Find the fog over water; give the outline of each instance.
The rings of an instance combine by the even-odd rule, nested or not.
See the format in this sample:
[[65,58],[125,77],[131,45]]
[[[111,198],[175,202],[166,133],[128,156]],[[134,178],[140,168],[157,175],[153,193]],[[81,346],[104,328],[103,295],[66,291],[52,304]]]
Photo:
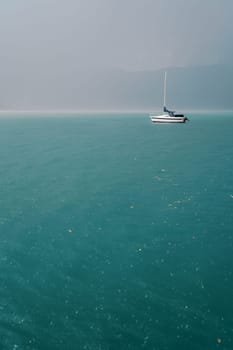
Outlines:
[[[186,73],[190,66],[197,71],[193,75],[199,74],[200,78],[197,82],[198,88],[208,76],[209,65],[214,65],[221,79],[222,90],[228,91],[232,84],[232,68],[231,64],[233,56],[233,48],[230,44],[233,33],[232,19],[233,3],[229,0],[222,1],[212,0],[201,1],[197,0],[184,1],[158,0],[133,1],[99,0],[85,1],[75,0],[63,1],[47,0],[35,1],[23,0],[13,1],[0,4],[0,42],[1,46],[0,69],[0,109],[105,109],[137,109],[160,105],[162,72],[156,73],[157,70],[169,67],[185,67]],[[198,107],[200,101],[192,97],[192,89],[189,93],[189,103],[181,102],[187,107]],[[202,107],[209,108],[216,99],[211,91],[210,101]],[[222,108],[227,104],[220,98],[216,106]],[[189,74],[184,77],[193,86],[193,78]],[[176,89],[171,88],[171,95],[177,100]],[[200,66],[205,66],[204,72],[200,72]],[[212,88],[212,81],[207,87]],[[231,101],[231,95],[226,101]]]

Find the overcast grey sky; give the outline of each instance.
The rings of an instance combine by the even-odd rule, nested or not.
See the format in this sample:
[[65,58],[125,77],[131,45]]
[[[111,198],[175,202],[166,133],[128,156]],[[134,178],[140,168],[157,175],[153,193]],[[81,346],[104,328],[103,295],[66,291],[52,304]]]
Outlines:
[[227,0],[10,0],[0,1],[0,71],[2,82],[10,89],[11,85],[21,86],[26,89],[27,84],[32,84],[35,79],[38,85],[41,78],[41,85],[46,82],[46,76],[60,74],[71,80],[74,72],[79,72],[80,79],[94,70],[152,70],[170,66],[183,66],[200,64],[227,63],[231,62],[233,58],[233,47],[232,43],[233,31],[232,17],[233,11],[233,0]]
[[97,67],[110,67],[128,69],[155,69],[160,67],[178,65],[186,65],[200,63],[212,63],[229,61],[232,56],[233,47],[232,43],[233,31],[232,17],[233,11],[233,0],[227,0],[81,0],[10,0],[1,2],[0,21],[0,41],[2,63],[6,65],[19,63],[25,65],[43,64],[47,65],[54,64],[61,65],[66,64]]

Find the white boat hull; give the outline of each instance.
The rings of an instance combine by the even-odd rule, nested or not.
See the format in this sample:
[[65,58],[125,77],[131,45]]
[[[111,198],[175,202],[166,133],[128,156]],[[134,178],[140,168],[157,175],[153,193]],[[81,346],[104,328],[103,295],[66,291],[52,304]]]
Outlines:
[[164,99],[163,110],[162,114],[158,115],[154,114],[156,113],[151,113],[150,116],[151,121],[154,123],[184,123],[189,120],[185,115],[176,113],[175,111],[168,110],[166,106],[166,73],[165,71],[164,80]]
[[187,119],[185,116],[169,116],[168,114],[166,115],[150,115],[151,121],[155,123],[185,123]]

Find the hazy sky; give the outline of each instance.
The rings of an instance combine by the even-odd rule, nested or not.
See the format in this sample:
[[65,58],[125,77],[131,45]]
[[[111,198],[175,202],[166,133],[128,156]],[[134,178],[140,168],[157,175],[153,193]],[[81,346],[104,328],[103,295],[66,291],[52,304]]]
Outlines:
[[233,0],[227,0],[68,0],[9,0],[0,2],[0,27],[1,59],[6,65],[19,63],[29,65],[39,64],[75,65],[99,67],[110,67],[128,69],[149,69],[169,65],[182,65],[211,62],[225,62],[232,58],[233,47],[232,43],[233,31],[232,17],[233,11]]
[[81,78],[94,70],[151,70],[171,66],[180,66],[217,63],[230,63],[233,58],[233,47],[232,43],[233,31],[232,17],[233,11],[233,0],[227,0],[58,0],[0,0],[0,78],[8,89],[19,87],[26,89],[27,84],[32,84],[35,79],[38,85],[41,78],[41,84],[45,83],[46,77],[58,74],[62,75],[71,80],[74,72],[79,72]]

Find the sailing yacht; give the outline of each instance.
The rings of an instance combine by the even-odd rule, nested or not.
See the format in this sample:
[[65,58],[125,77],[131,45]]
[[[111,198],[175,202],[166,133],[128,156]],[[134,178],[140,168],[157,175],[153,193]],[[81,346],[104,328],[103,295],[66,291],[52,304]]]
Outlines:
[[153,114],[155,113],[150,114],[151,121],[155,123],[184,123],[189,119],[186,117],[182,114],[178,114],[174,111],[168,110],[166,107],[166,86],[167,74],[165,71],[164,80],[164,99],[163,114],[159,115]]

